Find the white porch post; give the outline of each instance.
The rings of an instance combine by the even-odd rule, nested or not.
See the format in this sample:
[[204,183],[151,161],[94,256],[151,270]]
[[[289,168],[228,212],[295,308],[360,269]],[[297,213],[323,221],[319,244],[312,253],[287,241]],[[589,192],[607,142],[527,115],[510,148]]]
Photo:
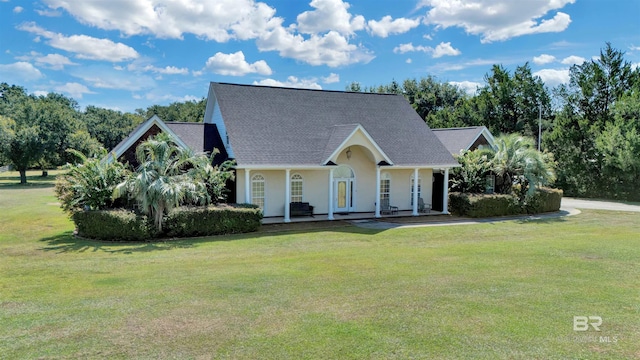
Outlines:
[[333,197],[334,193],[333,184],[333,174],[334,170],[331,166],[329,173],[329,184],[328,205],[328,220],[334,220],[334,212]]
[[412,207],[413,212],[412,214],[413,216],[417,216],[419,215],[418,210],[418,197],[419,173],[419,169],[415,167],[414,172],[413,195],[412,204],[413,202],[413,209]]
[[248,169],[246,169],[244,170],[245,174],[245,203],[249,204],[251,201],[250,174],[250,170]]
[[444,184],[443,195],[444,193],[443,200],[443,213],[445,214],[449,214],[448,209],[448,190],[449,172],[449,168],[445,168],[444,180]]
[[291,221],[290,218],[290,205],[289,207],[290,199],[290,169],[286,169],[285,172],[286,173],[285,180],[285,194],[284,215],[284,222],[287,223]]
[[376,190],[375,195],[376,193],[375,204],[375,215],[376,219],[381,217],[380,210],[380,179],[381,177],[380,166],[376,165]]

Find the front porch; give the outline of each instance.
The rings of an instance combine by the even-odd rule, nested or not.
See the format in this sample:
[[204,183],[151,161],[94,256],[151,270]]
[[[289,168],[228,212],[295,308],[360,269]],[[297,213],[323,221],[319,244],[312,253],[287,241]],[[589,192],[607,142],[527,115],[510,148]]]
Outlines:
[[[390,215],[383,215],[377,219],[375,216],[375,212],[341,213],[333,213],[334,220],[345,220],[349,221],[352,220],[375,219],[382,220],[392,218],[412,217],[413,218],[431,216],[445,215],[445,213],[437,211],[432,211],[428,213],[420,213],[416,216],[413,216],[413,211],[409,210],[404,211],[400,211],[396,214]],[[301,222],[310,222],[329,221],[329,217],[328,214],[317,214],[312,217],[308,216],[290,217],[290,223]],[[262,224],[276,224],[285,223],[285,217],[267,217],[262,219]]]

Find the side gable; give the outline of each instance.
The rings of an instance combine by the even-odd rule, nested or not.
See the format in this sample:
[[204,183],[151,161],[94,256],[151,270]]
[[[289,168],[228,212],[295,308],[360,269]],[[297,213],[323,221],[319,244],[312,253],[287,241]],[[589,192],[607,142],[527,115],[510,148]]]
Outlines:
[[[151,136],[163,132],[172,136],[180,147],[189,148],[179,136],[172,131],[156,114],[135,128],[130,135],[119,143],[107,156],[107,162],[111,162],[115,159],[119,159],[128,153],[126,161],[128,160],[133,163],[131,160],[135,160],[135,150],[138,144],[142,142]],[[133,158],[129,159],[131,153],[133,153]]]
[[481,145],[488,145],[491,147],[495,147],[495,141],[489,130],[484,126],[478,126],[476,127],[444,128],[438,129],[433,129],[433,132],[452,154],[457,154],[462,150],[472,150],[476,149]]

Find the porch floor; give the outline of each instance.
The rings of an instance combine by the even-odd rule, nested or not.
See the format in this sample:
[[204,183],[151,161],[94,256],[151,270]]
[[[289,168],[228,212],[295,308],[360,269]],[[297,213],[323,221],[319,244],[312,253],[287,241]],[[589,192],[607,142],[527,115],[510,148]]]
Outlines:
[[[362,213],[345,213],[347,214],[334,213],[334,220],[352,220],[371,219],[375,219],[375,212],[364,212]],[[291,217],[291,223],[302,222],[311,222],[328,221],[328,214],[317,214],[312,217],[310,216],[301,216]],[[379,219],[397,218],[404,217],[412,217],[412,210],[400,211],[396,214],[390,215],[386,214],[381,216]],[[267,217],[262,219],[262,224],[277,224],[284,223],[284,217]],[[437,211],[432,211],[428,213],[421,213],[416,217],[440,215],[444,213]]]

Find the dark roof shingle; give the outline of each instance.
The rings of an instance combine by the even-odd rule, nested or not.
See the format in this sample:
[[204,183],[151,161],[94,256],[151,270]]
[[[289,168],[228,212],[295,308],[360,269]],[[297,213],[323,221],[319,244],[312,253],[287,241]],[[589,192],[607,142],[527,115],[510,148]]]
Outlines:
[[236,160],[239,166],[258,165],[321,165],[331,151],[330,146],[338,146],[360,123],[395,165],[436,166],[456,166],[457,162],[405,99],[399,95],[329,91],[214,83],[210,84],[221,112]]

